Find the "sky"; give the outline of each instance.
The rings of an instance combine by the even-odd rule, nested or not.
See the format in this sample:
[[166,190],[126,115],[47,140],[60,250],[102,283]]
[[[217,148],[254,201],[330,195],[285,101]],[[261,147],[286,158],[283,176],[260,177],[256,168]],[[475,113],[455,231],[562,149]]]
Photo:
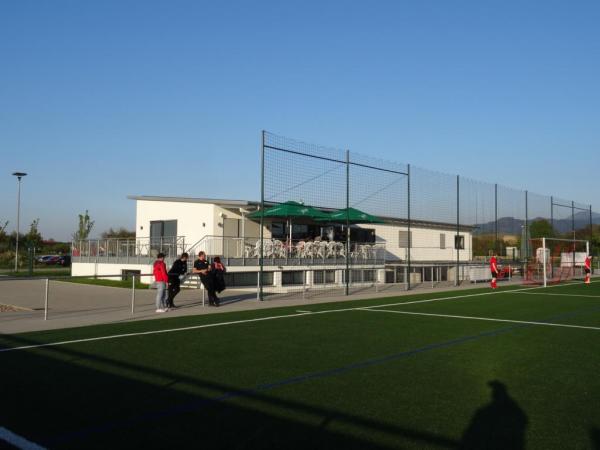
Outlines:
[[126,195],[156,195],[259,199],[260,137],[263,129],[285,136],[445,172],[579,201],[600,210],[600,3],[596,1],[327,1],[63,1],[0,1],[0,223],[9,220],[9,231],[16,227],[16,183],[12,171],[29,172],[22,185],[22,229],[37,217],[44,237],[67,240],[76,229],[77,215],[87,209],[95,223],[94,236],[111,227],[135,227],[135,204]]

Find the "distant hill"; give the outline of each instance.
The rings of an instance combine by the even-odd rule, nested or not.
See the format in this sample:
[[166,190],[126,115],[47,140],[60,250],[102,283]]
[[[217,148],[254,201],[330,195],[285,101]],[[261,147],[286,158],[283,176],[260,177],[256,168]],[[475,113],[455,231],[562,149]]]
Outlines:
[[[517,235],[521,234],[522,226],[526,225],[524,220],[511,217],[502,217],[498,219],[498,230],[499,234],[510,234]],[[559,233],[565,233],[572,230],[572,219],[570,218],[554,219],[554,228]],[[575,229],[579,229],[584,228],[589,225],[589,214],[580,210],[575,215]],[[495,225],[493,221],[478,225],[475,234],[489,234],[495,232]],[[592,212],[592,222],[595,224],[600,224],[600,214]],[[543,218],[537,218],[529,219],[530,223]],[[549,218],[544,219],[549,220]]]

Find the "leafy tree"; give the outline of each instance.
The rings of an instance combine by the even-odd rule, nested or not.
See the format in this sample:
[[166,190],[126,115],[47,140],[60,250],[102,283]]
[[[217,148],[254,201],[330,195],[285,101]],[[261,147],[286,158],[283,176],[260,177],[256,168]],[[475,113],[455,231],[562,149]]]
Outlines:
[[530,224],[529,229],[530,235],[532,239],[545,237],[549,238],[555,236],[554,231],[552,225],[548,220],[544,219],[539,219],[534,221]]
[[87,209],[84,214],[79,214],[79,223],[77,232],[72,235],[73,240],[84,240],[88,238],[93,227],[95,222],[91,220]]
[[33,246],[34,248],[38,248],[42,242],[43,239],[41,234],[39,231],[39,223],[40,219],[38,218],[33,221],[30,226],[29,232],[24,236],[25,243],[29,246]]
[[101,236],[104,239],[113,238],[126,239],[135,238],[135,231],[128,230],[124,227],[120,227],[120,228],[115,230],[111,227],[110,229],[102,233]]

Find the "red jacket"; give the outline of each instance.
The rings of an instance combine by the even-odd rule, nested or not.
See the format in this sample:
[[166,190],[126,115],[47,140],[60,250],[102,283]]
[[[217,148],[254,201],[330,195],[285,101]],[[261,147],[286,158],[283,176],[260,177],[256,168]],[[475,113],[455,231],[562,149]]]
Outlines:
[[491,257],[490,262],[490,268],[492,272],[498,272],[497,263],[497,261],[495,257]]
[[164,262],[165,261],[162,261],[158,260],[154,262],[153,269],[153,274],[156,282],[168,282],[168,276],[166,266]]
[[591,269],[591,257],[587,256],[585,260],[585,268],[587,269]]

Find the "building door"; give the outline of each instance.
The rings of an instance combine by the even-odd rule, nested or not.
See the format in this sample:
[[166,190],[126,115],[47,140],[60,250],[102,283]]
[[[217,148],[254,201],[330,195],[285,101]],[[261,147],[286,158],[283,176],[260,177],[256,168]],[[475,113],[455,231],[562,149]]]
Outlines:
[[224,218],[223,221],[223,248],[222,253],[225,258],[241,257],[241,243],[239,238],[240,234],[240,219]]
[[177,251],[177,220],[167,220],[165,221],[151,221],[150,226],[150,247],[153,253],[164,252],[168,258],[176,255]]

